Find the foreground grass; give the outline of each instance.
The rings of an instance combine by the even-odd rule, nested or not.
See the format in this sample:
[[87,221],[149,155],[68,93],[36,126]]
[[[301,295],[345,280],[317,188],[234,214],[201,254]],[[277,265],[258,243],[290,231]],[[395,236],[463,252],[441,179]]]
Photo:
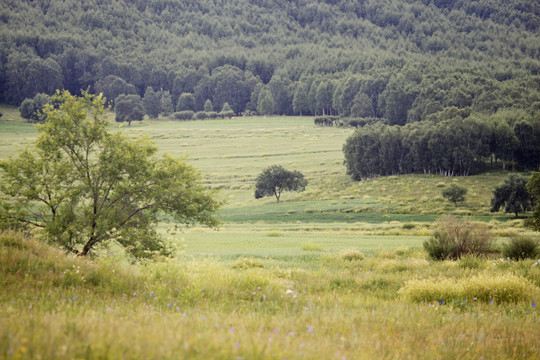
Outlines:
[[[488,359],[535,358],[540,352],[537,336],[540,326],[535,302],[539,300],[540,268],[532,261],[514,262],[496,260],[467,259],[456,262],[429,262],[422,251],[405,247],[384,249],[366,256],[349,256],[355,252],[317,251],[316,247],[305,246],[314,253],[307,268],[294,260],[277,263],[272,259],[241,257],[232,262],[211,260],[187,261],[180,258],[159,262],[132,265],[112,258],[80,259],[16,234],[2,234],[0,238],[0,359],[30,359],[45,358],[66,359],[81,358],[90,359],[115,358],[138,359],[188,358],[195,359],[304,359],[337,358],[341,359],[404,358],[484,358]],[[487,274],[492,278],[511,276],[526,287],[524,292],[513,299],[453,298],[451,302],[413,300],[402,294],[415,281],[425,287],[436,286],[443,278],[465,283],[470,278]],[[494,287],[504,288],[503,282]]]

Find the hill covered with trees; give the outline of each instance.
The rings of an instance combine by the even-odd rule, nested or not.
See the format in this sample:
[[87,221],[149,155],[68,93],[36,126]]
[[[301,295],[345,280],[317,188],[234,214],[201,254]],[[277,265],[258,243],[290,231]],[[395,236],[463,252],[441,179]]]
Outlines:
[[201,111],[210,99],[216,112],[227,102],[235,113],[253,112],[281,114],[335,114],[345,116],[384,118],[390,125],[419,121],[450,107],[487,114],[506,108],[521,109],[531,114],[540,109],[540,3],[526,0],[511,0],[504,2],[493,0],[327,0],[323,1],[287,0],[130,0],[95,1],[5,0],[0,11],[0,101],[17,105],[39,93],[50,94],[60,87],[78,94],[81,88],[103,93],[112,102],[119,94],[136,94],[142,97],[150,86],[177,107],[181,94],[192,94],[194,99],[193,111]]

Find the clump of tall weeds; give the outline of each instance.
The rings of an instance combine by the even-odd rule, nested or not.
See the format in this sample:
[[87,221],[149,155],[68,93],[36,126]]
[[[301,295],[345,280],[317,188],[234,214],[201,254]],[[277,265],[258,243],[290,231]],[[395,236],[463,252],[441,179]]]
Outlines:
[[470,221],[466,219],[462,220],[452,216],[443,216],[436,222],[432,237],[424,242],[424,248],[432,259],[439,260],[443,260],[450,259],[455,260],[467,255],[479,256],[488,254],[491,250],[492,246],[492,239],[490,231],[485,224]]

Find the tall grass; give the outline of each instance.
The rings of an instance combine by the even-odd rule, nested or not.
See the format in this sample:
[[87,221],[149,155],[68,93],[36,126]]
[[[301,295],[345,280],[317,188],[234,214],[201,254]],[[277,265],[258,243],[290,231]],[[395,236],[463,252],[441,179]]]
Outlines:
[[[271,258],[239,258],[233,265],[208,258],[194,261],[171,259],[166,261],[133,265],[110,258],[82,259],[14,233],[3,233],[0,237],[0,358],[100,359],[104,358],[149,359],[177,358],[206,359],[346,358],[351,359],[396,358],[496,358],[535,357],[540,351],[536,335],[540,330],[538,316],[532,304],[539,299],[540,271],[532,260],[517,262],[505,260],[505,267],[492,260],[483,259],[481,269],[464,268],[453,262],[427,262],[425,253],[401,247],[383,254],[364,255],[357,262],[337,252],[325,251],[304,264],[293,259],[277,262]],[[438,295],[424,303],[403,294],[407,291],[413,293],[414,284],[447,284],[461,289],[469,302],[456,301],[454,306],[442,306]]]

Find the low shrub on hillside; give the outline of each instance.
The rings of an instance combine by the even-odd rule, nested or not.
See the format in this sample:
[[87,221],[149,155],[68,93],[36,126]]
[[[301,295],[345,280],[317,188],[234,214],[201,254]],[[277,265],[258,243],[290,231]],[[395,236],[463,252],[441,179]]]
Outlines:
[[497,275],[489,273],[484,273],[465,279],[444,279],[438,278],[407,281],[403,287],[399,290],[399,294],[407,300],[413,302],[440,302],[442,303],[456,301],[473,301],[504,303],[529,300],[538,289],[527,279],[511,274],[501,274]]
[[519,235],[515,234],[511,236],[511,237],[509,242],[504,245],[503,249],[503,253],[504,257],[509,258],[516,260],[521,260],[529,258],[534,259],[539,255],[540,251],[540,241],[538,238],[531,235]]
[[491,250],[492,240],[490,232],[485,224],[458,219],[452,216],[444,216],[437,221],[432,237],[424,242],[424,248],[432,259],[440,260],[449,259],[458,259],[465,255],[469,254],[477,256],[488,254]]

